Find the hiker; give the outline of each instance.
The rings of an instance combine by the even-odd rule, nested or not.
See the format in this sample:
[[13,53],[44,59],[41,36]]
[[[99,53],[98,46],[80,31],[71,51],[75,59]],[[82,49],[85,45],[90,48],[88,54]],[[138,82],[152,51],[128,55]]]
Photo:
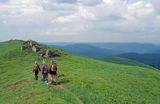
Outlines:
[[42,70],[42,81],[48,83],[48,77],[47,79],[48,75],[48,69],[47,65],[46,65],[44,60],[43,59]]
[[48,83],[51,84],[57,84],[57,64],[53,61],[52,61],[50,66],[49,64],[49,68],[48,79]]
[[38,72],[41,71],[41,70],[37,62],[36,61],[33,68],[33,72],[35,73],[35,80],[38,80]]

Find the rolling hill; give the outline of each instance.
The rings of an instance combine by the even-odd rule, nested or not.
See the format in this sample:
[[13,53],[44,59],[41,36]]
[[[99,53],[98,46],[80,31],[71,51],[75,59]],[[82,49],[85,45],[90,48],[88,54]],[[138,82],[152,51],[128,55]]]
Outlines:
[[66,42],[62,43],[49,43],[45,42],[45,44],[51,45],[55,45],[59,47],[65,48],[66,46],[66,49],[72,49],[71,51],[73,50],[71,46],[73,46],[75,49],[77,44],[77,47],[80,47],[80,45],[83,45],[83,48],[85,44],[86,45],[91,46],[95,48],[99,48],[109,50],[118,52],[123,53],[121,52],[126,53],[141,53],[139,54],[146,53],[160,53],[160,46],[159,44],[143,43],[66,43],[68,42],[64,43]]
[[148,53],[144,54],[132,53],[128,53],[119,55],[117,56],[121,57],[126,58],[134,60],[136,60],[143,63],[157,68],[160,69],[160,54],[156,53],[158,54],[154,53]]
[[100,60],[113,63],[125,65],[136,66],[144,67],[149,68],[150,68],[152,67],[148,65],[137,61],[126,58],[113,56],[114,57],[100,58],[98,59]]
[[[92,57],[100,59],[98,58],[104,59],[110,61],[110,60],[114,60],[115,63],[115,59],[117,59],[116,62],[117,63],[122,62],[126,62],[127,64],[127,61],[123,61],[122,57],[123,58],[128,58],[124,60],[133,60],[138,61],[142,63],[146,64],[159,69],[160,67],[160,51],[158,50],[160,47],[159,45],[148,44],[132,43],[99,43],[81,44],[63,43],[63,45],[59,43],[60,44],[56,44],[57,46],[61,48],[69,51],[80,55]],[[117,60],[121,58],[116,58],[114,57],[116,57],[121,57],[122,60]],[[136,52],[138,53],[133,53]]]
[[141,53],[139,54],[146,53],[160,53],[160,51],[157,50],[160,50],[160,45],[147,43],[92,43],[91,45],[102,48],[107,49],[117,50],[127,53]]
[[[0,42],[0,71],[1,75],[0,80],[0,100],[2,104],[118,104],[143,104],[160,104],[160,86],[159,82],[160,78],[160,71],[152,68],[148,68],[141,66],[133,66],[129,65],[117,64],[106,61],[106,62],[99,60],[94,59],[80,56],[72,54],[68,52],[58,49],[56,49],[60,51],[64,54],[58,58],[45,58],[46,62],[48,63],[52,60],[55,60],[58,65],[58,69],[59,77],[58,81],[59,85],[55,86],[49,86],[44,83],[40,80],[35,82],[32,68],[36,59],[40,65],[41,63],[36,53],[23,51],[20,50],[22,41],[8,41],[6,42]],[[53,47],[48,46],[44,47],[51,48]],[[41,78],[40,72],[39,74],[40,78]]]
[[87,44],[83,43],[85,44],[79,43],[80,44],[76,43],[78,44],[73,44],[62,46],[57,46],[65,50],[67,50],[74,53],[85,56],[96,57],[106,57],[120,54],[124,53],[124,52],[116,50],[114,50],[106,49],[94,46]]

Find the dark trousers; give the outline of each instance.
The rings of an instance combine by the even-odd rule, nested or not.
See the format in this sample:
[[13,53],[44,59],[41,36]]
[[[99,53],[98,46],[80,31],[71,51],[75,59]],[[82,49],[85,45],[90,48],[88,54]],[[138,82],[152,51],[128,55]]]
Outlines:
[[38,80],[38,73],[35,73],[35,80]]
[[46,80],[48,83],[48,79],[47,76],[48,78],[47,73],[42,74],[43,78],[41,79],[45,82]]

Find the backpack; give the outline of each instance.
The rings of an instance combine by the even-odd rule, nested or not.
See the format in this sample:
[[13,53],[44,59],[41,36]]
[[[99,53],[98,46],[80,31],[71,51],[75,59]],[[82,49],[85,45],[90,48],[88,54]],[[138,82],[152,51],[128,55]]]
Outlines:
[[47,66],[45,65],[44,73],[46,74],[47,72]]
[[34,66],[34,71],[37,72],[38,72],[38,65],[36,63]]
[[56,64],[52,64],[50,68],[50,70],[51,72],[56,71],[57,71],[57,67]]

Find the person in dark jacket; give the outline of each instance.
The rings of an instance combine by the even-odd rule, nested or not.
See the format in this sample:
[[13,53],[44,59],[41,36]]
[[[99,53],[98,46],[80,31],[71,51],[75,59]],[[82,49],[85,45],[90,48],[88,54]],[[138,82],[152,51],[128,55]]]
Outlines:
[[41,72],[41,70],[37,62],[35,62],[33,69],[34,74],[35,72],[35,80],[38,80],[38,74],[40,70]]

